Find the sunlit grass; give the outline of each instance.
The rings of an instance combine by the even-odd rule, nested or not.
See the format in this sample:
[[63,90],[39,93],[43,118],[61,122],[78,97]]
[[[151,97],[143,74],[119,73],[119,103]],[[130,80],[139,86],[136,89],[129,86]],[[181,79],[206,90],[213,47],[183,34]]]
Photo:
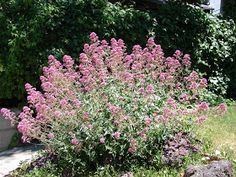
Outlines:
[[227,113],[223,116],[215,117],[209,117],[207,121],[200,127],[198,129],[198,133],[205,138],[210,140],[213,144],[213,145],[217,150],[228,151],[228,150],[232,151],[233,158],[236,159],[236,106],[230,106]]

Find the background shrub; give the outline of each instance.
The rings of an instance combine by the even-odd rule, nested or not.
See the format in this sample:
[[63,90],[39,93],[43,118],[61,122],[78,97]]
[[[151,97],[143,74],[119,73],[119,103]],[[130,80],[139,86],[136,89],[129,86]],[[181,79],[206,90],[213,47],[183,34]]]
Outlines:
[[148,13],[141,12],[130,8],[124,8],[110,4],[105,0],[82,0],[66,1],[62,0],[50,1],[36,1],[32,0],[22,1],[15,0],[11,1],[1,1],[0,23],[2,24],[0,37],[1,41],[0,66],[0,98],[17,98],[22,100],[24,96],[24,83],[29,82],[33,84],[38,84],[36,81],[40,73],[42,66],[46,63],[45,56],[53,54],[60,58],[65,53],[69,54],[78,60],[78,55],[87,39],[88,34],[92,31],[96,31],[100,36],[105,37],[118,36],[122,37],[129,43],[145,42],[143,36],[147,36],[149,27],[152,23]]
[[224,0],[223,7],[223,16],[228,19],[233,19],[235,22],[236,18],[236,1],[234,0]]
[[155,30],[156,40],[162,45],[168,55],[171,53],[177,48],[184,52],[190,53],[193,64],[193,67],[202,73],[207,76],[210,84],[209,88],[217,94],[226,95],[227,92],[229,96],[234,97],[235,95],[233,90],[236,86],[234,81],[235,79],[235,72],[236,64],[235,66],[236,54],[235,50],[236,38],[236,28],[234,23],[229,21],[219,19],[208,14],[199,9],[186,5],[173,4],[171,3],[166,6],[163,6],[159,11],[154,14],[154,18],[156,18],[156,25]]
[[235,50],[235,24],[230,22],[213,17],[200,10],[187,5],[172,3],[161,6],[156,11],[138,10],[133,7],[119,5],[110,3],[106,0],[75,0],[71,1],[59,0],[52,1],[34,0],[13,0],[11,1],[0,1],[0,20],[1,24],[0,33],[1,46],[0,59],[0,100],[13,98],[22,101],[25,95],[24,86],[25,81],[39,87],[37,79],[41,72],[41,68],[46,64],[45,56],[52,54],[59,58],[65,53],[71,55],[78,62],[78,55],[82,49],[83,43],[88,40],[87,35],[93,30],[100,36],[107,39],[111,37],[123,38],[129,47],[137,43],[144,45],[145,39],[149,36],[155,36],[156,40],[165,50],[167,55],[172,54],[177,48],[186,53],[190,53],[193,63],[193,67],[203,73],[210,80],[210,87],[215,93],[224,95],[226,92],[231,97],[235,96],[234,89],[236,88],[235,75]]

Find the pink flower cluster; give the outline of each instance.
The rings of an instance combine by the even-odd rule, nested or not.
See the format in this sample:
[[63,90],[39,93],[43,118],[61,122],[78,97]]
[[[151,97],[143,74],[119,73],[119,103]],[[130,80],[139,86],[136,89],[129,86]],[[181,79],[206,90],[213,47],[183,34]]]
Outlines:
[[218,105],[217,110],[220,114],[223,114],[227,112],[227,105],[224,103],[222,103]]
[[76,138],[72,138],[71,140],[71,144],[76,145],[78,145],[80,143],[78,139]]
[[[67,141],[71,145],[77,145],[81,142],[74,136],[69,135],[74,131],[78,131],[82,134],[95,139],[99,145],[105,145],[109,140],[106,135],[110,135],[113,142],[118,142],[124,138],[130,139],[128,153],[135,153],[139,147],[139,143],[148,140],[149,132],[158,125],[162,123],[166,124],[171,119],[193,115],[200,117],[196,122],[201,123],[206,119],[202,114],[209,110],[209,104],[198,99],[198,95],[207,87],[207,79],[199,77],[199,74],[195,71],[189,72],[191,63],[189,55],[184,55],[178,50],[170,57],[165,57],[160,45],[155,44],[154,39],[149,38],[145,49],[138,45],[134,46],[132,52],[128,54],[123,40],[111,39],[110,43],[104,40],[100,41],[98,37],[95,33],[90,33],[91,44],[85,44],[83,52],[79,55],[80,60],[77,66],[71,57],[66,54],[63,58],[63,62],[58,61],[53,55],[48,56],[48,66],[43,68],[43,74],[40,78],[41,82],[42,92],[38,91],[28,83],[25,86],[28,96],[27,97],[28,105],[24,107],[21,113],[17,116],[7,109],[1,109],[1,113],[7,119],[15,123],[17,122],[17,127],[20,132],[24,141],[28,141],[35,138],[45,143],[56,142],[58,132],[66,134]],[[217,108],[222,112],[226,112],[227,108],[223,103]],[[187,108],[190,104],[194,107],[191,109]],[[66,126],[66,130],[61,128]]]
[[6,119],[11,121],[15,119],[16,117],[15,113],[11,112],[9,109],[3,108],[0,110],[0,112],[4,117]]

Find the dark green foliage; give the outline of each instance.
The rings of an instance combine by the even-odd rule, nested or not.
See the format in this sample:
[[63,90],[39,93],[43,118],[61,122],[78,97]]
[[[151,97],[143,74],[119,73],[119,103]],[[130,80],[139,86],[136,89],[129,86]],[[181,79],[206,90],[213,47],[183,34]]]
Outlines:
[[17,133],[13,133],[15,134],[12,136],[10,144],[8,146],[9,149],[13,148],[20,145],[21,143],[21,136],[19,132],[15,132]]
[[225,95],[228,90],[228,96],[235,96],[233,91],[236,86],[235,82],[231,82],[236,79],[236,70],[235,72],[236,64],[236,44],[236,27],[234,23],[214,17],[202,11],[202,10],[183,5],[179,6],[175,4],[170,4],[165,6],[155,13],[157,27],[155,29],[156,39],[162,46],[165,50],[167,55],[172,54],[174,50],[179,49],[185,53],[190,53],[194,68],[200,71],[209,78],[211,89],[218,94]]
[[226,18],[230,18],[234,20],[235,22],[236,20],[236,0],[224,0],[223,3],[223,16]]
[[93,31],[97,33],[101,38],[122,37],[130,45],[139,42],[145,42],[152,24],[151,19],[148,14],[129,8],[123,8],[117,5],[115,6],[109,3],[105,0],[73,0],[69,1],[65,0],[46,1],[42,0],[12,0],[10,1],[0,1],[0,20],[1,24],[0,33],[1,46],[0,59],[0,98],[16,98],[20,99],[24,98],[24,83],[29,82],[35,85],[42,67],[46,63],[48,54],[53,54],[60,58],[63,54],[68,54],[77,59],[81,50],[89,35]]
[[[93,31],[97,33],[100,38],[109,38],[114,37],[123,39],[129,47],[137,43],[144,45],[148,36],[156,36],[156,41],[161,44],[165,50],[167,55],[172,54],[177,48],[185,53],[190,53],[195,67],[209,77],[212,84],[211,89],[222,95],[226,89],[228,79],[235,80],[236,71],[235,70],[236,63],[235,24],[217,18],[213,18],[199,9],[195,9],[189,6],[171,3],[167,5],[161,6],[157,10],[151,11],[141,11],[131,7],[124,7],[117,4],[112,4],[105,0],[42,0],[14,0],[6,1],[0,0],[0,49],[0,100],[16,98],[22,101],[25,95],[24,89],[24,85],[27,81],[36,86],[38,85],[37,81],[42,67],[46,64],[48,54],[53,54],[60,58],[65,54],[71,55],[77,61],[84,44],[88,39],[88,35]],[[229,95],[233,96],[233,91],[236,86],[235,81],[230,83],[228,91]]]

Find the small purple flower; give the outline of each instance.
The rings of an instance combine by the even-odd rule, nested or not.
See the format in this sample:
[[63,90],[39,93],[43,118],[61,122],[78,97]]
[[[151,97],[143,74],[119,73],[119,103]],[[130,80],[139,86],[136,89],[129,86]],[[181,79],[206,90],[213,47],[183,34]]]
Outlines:
[[146,92],[149,94],[153,94],[154,92],[154,86],[151,84],[149,84],[146,88]]
[[104,144],[105,142],[105,138],[103,137],[101,137],[99,141],[101,143],[99,144]]
[[149,126],[151,124],[152,120],[150,117],[146,117],[144,120],[146,125]]
[[121,134],[120,132],[116,132],[111,135],[117,139],[119,139]]
[[79,140],[77,138],[73,138],[72,140],[71,138],[71,144],[76,145],[80,144],[79,143]]
[[56,136],[52,133],[48,133],[50,134],[47,134],[47,137],[50,139],[52,139]]
[[180,56],[181,52],[180,50],[176,50],[175,53],[176,56]]
[[84,112],[84,119],[87,120],[89,119],[89,113],[88,112]]
[[207,118],[206,116],[200,116],[196,121],[196,123],[201,124],[208,119]]
[[202,102],[198,105],[198,109],[201,111],[207,111],[209,108],[209,104],[206,102]]

